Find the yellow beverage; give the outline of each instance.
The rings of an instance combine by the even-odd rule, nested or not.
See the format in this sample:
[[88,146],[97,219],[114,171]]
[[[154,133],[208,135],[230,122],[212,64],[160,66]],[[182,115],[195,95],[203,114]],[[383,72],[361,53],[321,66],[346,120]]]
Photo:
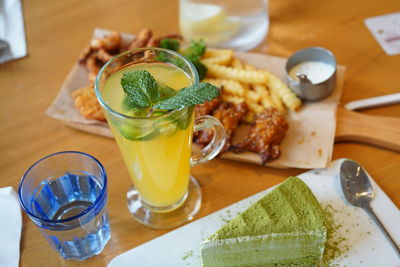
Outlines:
[[[173,111],[164,115],[153,114],[150,118],[144,118],[131,119],[123,118],[119,119],[106,114],[108,122],[121,151],[124,160],[134,184],[144,202],[154,208],[171,206],[171,209],[176,208],[187,192],[190,173],[191,144],[193,127],[193,108],[187,108],[177,111]],[[112,74],[105,83],[102,95],[105,102],[114,110],[120,113],[131,116],[136,115],[125,111],[123,105],[125,94],[120,83],[123,73],[135,70],[148,70],[158,83],[163,83],[173,89],[177,90],[190,86],[192,82],[185,72],[174,66],[160,63],[134,65],[124,68]]]

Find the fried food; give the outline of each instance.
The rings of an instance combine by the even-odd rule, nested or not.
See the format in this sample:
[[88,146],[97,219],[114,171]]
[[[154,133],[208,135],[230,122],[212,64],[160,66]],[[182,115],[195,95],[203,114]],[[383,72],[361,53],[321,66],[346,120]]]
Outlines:
[[206,62],[205,64],[208,69],[208,74],[212,77],[228,79],[236,80],[237,81],[247,83],[262,83],[266,82],[266,78],[265,74],[261,71],[256,70],[256,71],[242,69],[238,69],[222,65],[208,63]]
[[235,68],[242,69],[244,68],[244,64],[240,59],[233,57],[231,61],[231,67]]
[[280,79],[275,75],[268,71],[264,71],[264,72],[266,79],[266,83],[270,90],[280,97],[284,103],[288,108],[292,110],[296,110],[300,108],[301,104],[301,101],[291,89]]
[[90,86],[84,87],[77,90],[73,92],[72,96],[74,100],[75,104],[81,115],[85,117],[85,118],[103,121],[106,121],[104,114],[97,100],[94,90],[93,86],[92,85]]
[[[207,49],[200,60],[208,69],[207,76],[203,81],[208,82],[220,88],[222,91],[219,98],[194,107],[196,116],[211,115],[220,120],[226,131],[227,136],[226,143],[221,153],[230,150],[234,152],[252,151],[260,154],[263,164],[279,157],[280,153],[279,146],[287,131],[288,125],[284,117],[287,108],[291,110],[296,110],[301,106],[301,101],[286,85],[280,78],[266,70],[261,70],[236,58],[233,50],[225,49]],[[79,62],[88,68],[90,86],[79,89],[72,93],[76,107],[83,116],[89,119],[105,121],[104,115],[95,95],[93,88],[94,80],[102,66],[115,55],[129,49],[144,47],[159,47],[163,39],[172,39],[183,40],[180,34],[170,34],[155,38],[151,29],[142,29],[130,43],[122,46],[121,33],[113,32],[101,38],[94,39],[81,55]],[[231,142],[236,130],[242,123],[248,123],[252,125],[248,135],[239,144],[232,146]],[[213,137],[213,130],[196,131],[193,135],[193,141],[202,146],[209,144]],[[145,54],[144,58],[150,55]]]
[[80,64],[86,65],[89,72],[88,78],[90,84],[93,84],[96,76],[99,71],[103,65],[115,55],[119,53],[121,49],[121,41],[122,41],[120,33],[114,31],[109,34],[101,38],[93,39],[88,47],[87,46],[80,56],[79,61]]
[[115,54],[112,54],[106,50],[102,48],[100,48],[97,52],[97,59],[103,64],[110,60],[114,55]]
[[273,108],[267,108],[260,113],[255,115],[255,118],[248,134],[242,142],[233,146],[233,152],[251,151],[259,154],[263,165],[272,160],[279,158],[280,154],[280,148],[279,146],[285,135],[288,128],[288,124],[284,116],[277,110]]
[[250,110],[242,119],[242,121],[249,124],[253,123],[255,114],[254,112]]
[[152,37],[152,32],[150,29],[144,28],[146,29],[142,29],[137,35],[137,36],[131,43],[128,47],[128,50],[143,47],[145,47]]
[[[224,88],[228,88],[222,97],[225,101],[231,100],[236,103],[239,102],[238,98],[242,98],[248,105],[252,112],[259,113],[265,108],[269,107],[273,107],[279,110],[282,114],[286,114],[286,107],[294,111],[298,110],[301,105],[301,100],[287,86],[281,79],[269,71],[256,69],[254,66],[243,62],[239,59],[234,57],[233,50],[221,49],[213,49],[206,51],[202,58],[202,62],[207,66],[208,71],[206,80],[213,80],[210,83],[217,85],[222,83],[221,80],[223,80]],[[233,84],[234,82],[239,83],[242,89],[237,90],[238,86],[233,86],[227,87],[226,84]],[[246,116],[246,122],[250,117]]]
[[244,96],[246,100],[251,101],[249,102],[259,103],[262,99],[261,95],[254,91],[250,89],[246,89],[248,90],[245,90],[245,96]]
[[224,49],[212,50],[209,49],[204,53],[202,62],[204,63],[215,64],[226,65],[230,64],[231,61],[233,57],[233,50],[228,49]]
[[231,149],[231,142],[234,134],[234,130],[238,127],[241,120],[247,113],[249,109],[246,103],[244,102],[238,104],[234,104],[229,102],[222,102],[213,113],[213,116],[221,122],[224,127],[226,134],[226,139],[225,144],[220,153],[223,153]]
[[204,81],[202,82],[207,82],[217,87],[222,88],[223,88],[223,92],[231,94],[231,95],[244,96],[245,92],[245,89],[242,84],[236,81],[232,80],[224,79],[219,79],[207,78],[202,80]]
[[86,66],[88,70],[89,74],[88,75],[89,82],[90,84],[94,84],[95,79],[97,75],[101,68],[101,67],[104,63],[98,59],[98,57],[97,53],[95,53],[88,57],[86,61]]
[[238,96],[227,94],[222,94],[221,97],[222,100],[226,102],[230,102],[235,104],[239,104],[246,101],[244,101],[244,98]]
[[120,52],[122,39],[120,33],[114,31],[107,35],[102,38],[97,38],[92,40],[89,46],[88,45],[81,54],[79,59],[79,63],[85,64],[88,58],[95,54],[99,54],[98,52],[100,51],[100,56],[98,59],[104,63],[110,59],[112,55],[114,55]]
[[94,49],[89,45],[85,47],[85,48],[80,55],[78,61],[81,64],[85,64],[87,59],[94,51]]
[[198,117],[205,115],[210,115],[219,104],[220,102],[219,98],[215,98],[213,99],[204,103],[195,106],[195,116]]
[[253,85],[254,90],[257,94],[261,96],[260,102],[264,108],[273,107],[275,108],[283,114],[287,113],[286,112],[286,109],[281,100],[278,96],[271,91],[264,85],[258,84],[254,84],[256,85]]
[[[221,102],[218,106],[213,112],[212,115],[220,121],[224,127],[226,134],[226,139],[225,144],[220,153],[221,154],[230,150],[231,146],[231,141],[233,137],[235,130],[239,125],[242,118],[247,114],[248,110],[247,103],[243,102],[236,104],[229,102]],[[210,143],[213,136],[213,132],[208,129],[200,132],[199,136],[195,140],[196,143],[202,146],[204,146]]]
[[[218,98],[214,98],[214,99],[204,102],[206,103],[196,105],[195,108],[195,116],[196,118],[204,115],[211,115],[214,110],[220,103],[220,99]],[[212,131],[210,130],[204,130],[200,131],[197,131],[193,133],[193,141],[201,145],[207,144],[211,141],[212,135]],[[211,134],[211,138],[209,137]],[[208,131],[207,133],[205,132]]]
[[91,48],[96,50],[99,49],[103,49],[107,51],[113,51],[120,50],[121,40],[121,36],[119,32],[113,31],[111,33],[106,36],[102,38],[97,39],[93,39],[90,44]]
[[72,97],[78,110],[79,110],[82,116],[89,119],[97,119],[105,122],[105,118],[98,103],[93,90],[93,85],[96,77],[102,66],[114,56],[125,50],[147,46],[159,46],[161,40],[166,38],[183,39],[179,34],[170,34],[158,38],[152,39],[152,31],[149,29],[143,29],[138,34],[136,38],[130,43],[128,47],[122,47],[122,42],[121,33],[114,31],[101,38],[93,39],[81,54],[79,59],[79,63],[86,66],[88,73],[88,78],[90,86],[78,89],[72,92]]
[[263,106],[259,104],[254,102],[249,101],[247,102],[246,102],[249,107],[249,109],[253,112],[257,114],[262,112],[264,110]]

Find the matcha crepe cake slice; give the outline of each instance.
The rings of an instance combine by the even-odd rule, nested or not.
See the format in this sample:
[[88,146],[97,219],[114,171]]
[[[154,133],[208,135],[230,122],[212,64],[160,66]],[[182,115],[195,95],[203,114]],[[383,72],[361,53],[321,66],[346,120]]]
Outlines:
[[272,266],[318,266],[321,260],[325,246],[327,230],[325,226],[325,218],[322,208],[311,191],[303,181],[296,177],[289,178],[238,216],[226,224],[215,233],[202,243],[201,251],[202,263],[204,267]]

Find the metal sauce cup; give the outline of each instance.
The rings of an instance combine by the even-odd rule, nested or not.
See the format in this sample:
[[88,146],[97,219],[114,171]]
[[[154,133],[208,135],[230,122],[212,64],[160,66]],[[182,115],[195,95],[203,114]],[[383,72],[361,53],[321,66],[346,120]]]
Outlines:
[[[299,51],[292,55],[288,60],[286,64],[286,69],[288,84],[298,96],[304,100],[313,101],[320,100],[330,95],[333,90],[335,86],[336,78],[336,60],[332,52],[326,49],[319,47],[311,47]],[[293,79],[289,74],[290,70],[294,67],[299,64],[308,61],[318,61],[326,63],[334,67],[334,71],[331,76],[327,77],[324,81],[314,84],[309,81],[306,76],[300,75],[298,80]]]

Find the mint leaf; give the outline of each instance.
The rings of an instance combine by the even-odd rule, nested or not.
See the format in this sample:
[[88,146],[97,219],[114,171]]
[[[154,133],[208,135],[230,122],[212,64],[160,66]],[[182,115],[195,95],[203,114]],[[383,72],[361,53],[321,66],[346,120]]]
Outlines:
[[206,49],[206,44],[203,40],[195,41],[191,40],[190,45],[190,46],[182,53],[192,61],[194,59],[199,58],[205,53]]
[[206,67],[200,60],[201,56],[205,53],[206,49],[206,45],[204,41],[203,40],[195,41],[192,40],[189,47],[182,53],[193,63],[193,64],[197,70],[197,71],[199,75],[199,79],[201,80],[205,78],[207,72],[207,68]]
[[[159,46],[161,48],[169,49],[175,51],[179,52],[180,45],[179,41],[177,39],[165,38],[166,39],[162,39]],[[171,56],[168,56],[164,51],[163,53],[162,51],[158,53],[156,57],[156,60],[164,62],[171,62],[172,60]]]
[[170,50],[179,51],[180,45],[179,41],[175,39],[167,38],[161,40],[160,45],[161,48],[170,49]]
[[124,73],[121,79],[121,85],[124,91],[129,97],[131,102],[137,106],[143,108],[150,107],[154,105],[160,99],[160,95],[157,82],[154,78],[148,71],[144,70],[137,70],[125,73]]
[[[185,50],[179,51],[180,45],[178,40],[174,39],[167,38],[160,41],[160,47],[180,52],[189,60],[191,61],[197,70],[200,80],[204,79],[207,73],[207,69],[205,65],[200,61],[201,57],[206,51],[206,44],[203,40],[195,41],[191,40],[190,45]],[[159,52],[155,59],[162,62],[171,62],[172,64],[182,68],[186,64],[181,60],[172,58],[163,52]]]
[[169,98],[163,99],[158,102],[154,107],[154,109],[168,110],[179,109],[179,108],[193,106],[197,104],[201,104],[214,98],[218,96],[220,92],[219,92],[218,88],[208,83],[200,83],[192,86],[181,89],[176,95]]

